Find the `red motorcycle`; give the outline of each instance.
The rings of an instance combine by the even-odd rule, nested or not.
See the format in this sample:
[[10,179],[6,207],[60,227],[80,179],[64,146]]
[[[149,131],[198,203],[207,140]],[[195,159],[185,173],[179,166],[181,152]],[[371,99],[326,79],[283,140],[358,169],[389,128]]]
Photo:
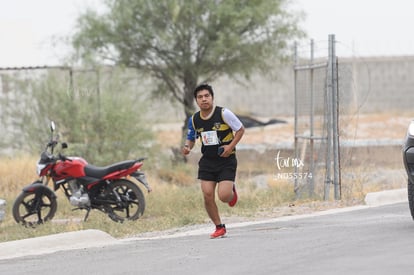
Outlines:
[[[15,200],[12,211],[16,222],[31,226],[52,220],[57,210],[57,199],[55,191],[61,188],[71,204],[77,208],[73,209],[87,210],[83,221],[86,221],[92,208],[106,213],[114,222],[122,222],[126,220],[135,220],[144,214],[145,207],[145,198],[140,188],[128,178],[132,177],[142,183],[149,192],[152,192],[144,173],[140,171],[144,158],[123,161],[104,167],[99,167],[88,164],[82,157],[67,157],[60,153],[54,154],[55,147],[60,144],[63,149],[68,148],[67,144],[58,142],[58,134],[54,138],[55,122],[50,123],[51,137],[37,164],[37,172],[40,178],[31,184],[23,188],[22,192]],[[53,190],[47,186],[51,178],[53,183]]]

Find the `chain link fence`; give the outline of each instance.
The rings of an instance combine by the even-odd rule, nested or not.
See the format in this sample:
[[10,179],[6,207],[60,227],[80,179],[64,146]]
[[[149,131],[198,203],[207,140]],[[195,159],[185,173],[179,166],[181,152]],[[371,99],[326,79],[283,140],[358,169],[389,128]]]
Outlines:
[[294,151],[295,155],[294,188],[297,197],[310,197],[321,196],[326,200],[330,198],[332,192],[331,187],[333,185],[333,195],[335,199],[340,199],[341,193],[339,146],[338,113],[338,72],[337,59],[335,53],[335,39],[332,34],[329,38],[328,50],[325,56],[315,56],[315,46],[312,40],[306,57],[297,45],[295,51],[294,75],[295,109]]

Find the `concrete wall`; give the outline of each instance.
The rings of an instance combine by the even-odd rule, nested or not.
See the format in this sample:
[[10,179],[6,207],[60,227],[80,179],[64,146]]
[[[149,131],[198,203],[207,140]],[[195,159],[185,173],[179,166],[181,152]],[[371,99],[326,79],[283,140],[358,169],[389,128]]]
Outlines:
[[[414,56],[402,56],[400,57],[354,58],[339,58],[339,80],[340,106],[350,108],[350,112],[368,113],[381,112],[413,112],[414,94]],[[226,106],[238,113],[250,114],[262,117],[294,116],[294,75],[292,66],[286,66],[275,73],[276,77],[265,77],[257,75],[253,76],[251,83],[241,84],[223,77],[212,84],[216,92],[216,103]],[[317,87],[324,87],[323,83]]]
[[346,59],[339,60],[343,69],[347,72],[347,76],[339,81],[348,83],[347,88],[342,92],[352,95],[352,99],[357,103],[358,108],[361,113],[367,113],[387,111],[402,112],[410,112],[413,110],[414,94],[414,56],[402,56],[402,57]]
[[[340,106],[350,112],[368,113],[385,111],[390,112],[411,112],[414,98],[414,56],[403,56],[399,57],[353,58],[339,58],[339,80]],[[236,113],[269,118],[294,115],[294,74],[292,65],[287,65],[274,70],[268,76],[258,75],[252,75],[250,83],[242,79],[233,80],[223,77],[211,84],[215,91],[215,98],[216,104],[228,107]],[[179,103],[160,100],[147,101],[149,108],[148,115],[152,117],[157,114],[159,122],[175,122],[184,120],[184,113]],[[6,83],[0,77],[0,98],[7,90]],[[316,86],[320,89],[324,88],[324,78],[318,78],[320,83]]]

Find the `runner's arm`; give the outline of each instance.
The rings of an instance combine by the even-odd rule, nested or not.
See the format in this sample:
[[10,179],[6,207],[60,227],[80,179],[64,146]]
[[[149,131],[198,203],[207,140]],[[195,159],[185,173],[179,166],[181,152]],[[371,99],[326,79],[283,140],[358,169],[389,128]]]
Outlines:
[[188,121],[188,126],[187,137],[182,149],[182,153],[185,155],[189,154],[189,153],[194,146],[196,137],[196,133],[192,122],[192,117],[190,117]]
[[228,109],[227,108],[223,108],[223,119],[232,129],[235,132],[234,137],[230,144],[227,146],[230,146],[231,150],[230,151],[234,149],[241,139],[244,134],[245,130],[245,129],[242,123],[236,115]]

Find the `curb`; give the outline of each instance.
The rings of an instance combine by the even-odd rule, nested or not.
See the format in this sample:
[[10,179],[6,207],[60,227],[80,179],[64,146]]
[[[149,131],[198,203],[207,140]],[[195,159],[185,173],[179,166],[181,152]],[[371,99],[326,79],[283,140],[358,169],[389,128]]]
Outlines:
[[[103,231],[93,229],[56,234],[45,236],[0,243],[0,260],[28,256],[47,254],[65,250],[80,249],[108,246],[124,242],[141,240],[146,239],[157,239],[172,238],[191,235],[207,234],[209,229],[205,228],[153,237],[141,237],[118,240]],[[408,202],[407,189],[398,189],[369,193],[365,197],[365,205],[321,211],[310,214],[281,217],[262,221],[237,223],[230,226],[235,227],[241,227],[253,224],[286,220],[298,219],[311,216],[317,216],[356,210],[368,207],[375,207],[383,205],[405,202]]]
[[99,230],[90,230],[86,230],[63,233],[56,234],[34,238],[31,238],[1,243],[0,244],[0,259],[7,259],[26,256],[29,256],[46,254],[64,250],[98,247],[116,244],[118,241],[107,233]]
[[378,192],[368,193],[365,198],[365,204],[368,206],[373,206],[371,207],[397,203],[404,202],[408,202],[408,196],[407,189],[405,188],[403,189],[399,189],[382,191]]

